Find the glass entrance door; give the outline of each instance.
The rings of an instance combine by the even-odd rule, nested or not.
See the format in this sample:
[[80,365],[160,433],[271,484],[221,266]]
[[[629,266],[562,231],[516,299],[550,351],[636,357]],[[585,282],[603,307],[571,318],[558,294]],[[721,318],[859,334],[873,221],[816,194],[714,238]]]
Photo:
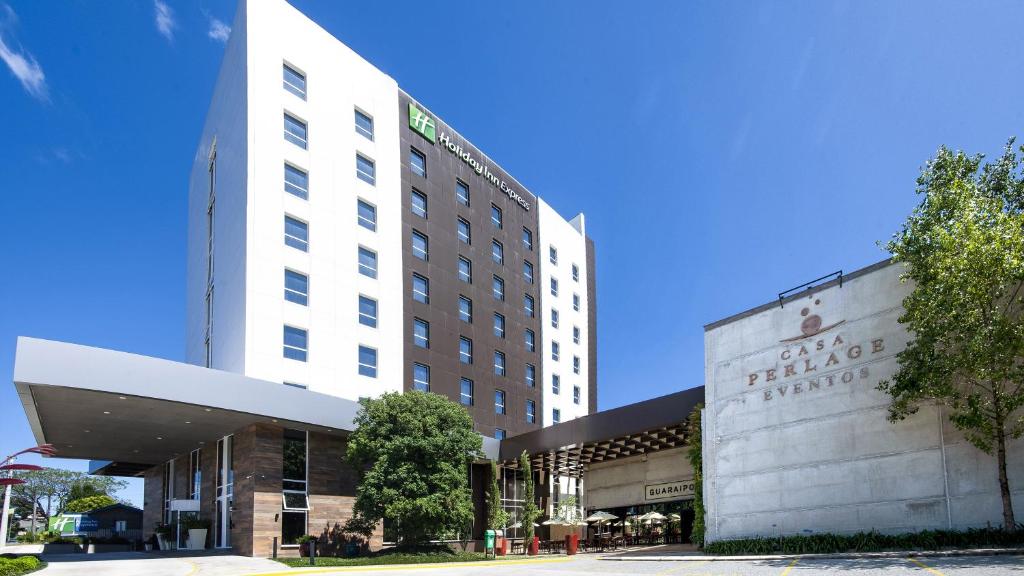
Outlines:
[[231,544],[230,533],[232,525],[231,519],[233,504],[233,461],[232,436],[227,436],[217,441],[217,450],[216,495],[215,542],[216,548],[229,548]]

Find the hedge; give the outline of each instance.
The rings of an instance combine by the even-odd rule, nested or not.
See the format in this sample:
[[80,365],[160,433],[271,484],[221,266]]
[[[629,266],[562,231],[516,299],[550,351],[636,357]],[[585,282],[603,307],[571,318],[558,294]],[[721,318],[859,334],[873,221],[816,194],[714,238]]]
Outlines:
[[45,566],[36,556],[22,556],[16,558],[0,557],[0,576],[18,576],[35,571]]
[[1013,531],[991,528],[961,531],[933,530],[902,534],[882,534],[875,531],[850,535],[820,534],[790,536],[778,538],[758,538],[717,541],[705,544],[704,550],[706,554],[719,555],[752,555],[868,552],[910,550],[928,550],[974,548],[1007,548],[1024,546],[1024,528]]

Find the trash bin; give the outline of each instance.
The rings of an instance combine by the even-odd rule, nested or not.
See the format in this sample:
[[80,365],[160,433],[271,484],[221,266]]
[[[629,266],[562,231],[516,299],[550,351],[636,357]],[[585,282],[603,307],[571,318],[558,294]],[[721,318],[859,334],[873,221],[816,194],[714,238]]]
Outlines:
[[485,530],[485,554],[495,548],[495,530]]
[[505,556],[508,552],[508,548],[509,544],[508,539],[502,536],[497,536],[496,539],[495,552],[496,556]]
[[577,553],[579,540],[579,534],[570,534],[565,536],[565,547],[567,555],[574,555]]

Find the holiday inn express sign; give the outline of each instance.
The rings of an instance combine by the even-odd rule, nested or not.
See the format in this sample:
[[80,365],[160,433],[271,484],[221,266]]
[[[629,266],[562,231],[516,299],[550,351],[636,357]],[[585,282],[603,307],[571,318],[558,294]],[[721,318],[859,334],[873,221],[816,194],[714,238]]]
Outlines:
[[456,142],[444,131],[437,138],[436,131],[436,121],[410,101],[408,105],[409,121],[410,128],[432,143],[437,142],[461,159],[465,163],[478,175],[482,176],[506,195],[525,209],[530,210],[530,203],[496,174],[492,172],[486,164],[473,157],[472,153]]

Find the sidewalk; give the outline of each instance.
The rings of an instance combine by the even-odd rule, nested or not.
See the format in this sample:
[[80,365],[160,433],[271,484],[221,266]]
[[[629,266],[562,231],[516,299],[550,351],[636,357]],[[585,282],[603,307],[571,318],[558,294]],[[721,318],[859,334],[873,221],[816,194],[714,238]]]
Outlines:
[[1024,555],[1024,548],[959,549],[955,550],[871,552],[857,553],[857,552],[817,554],[738,555],[732,556],[720,556],[706,555],[691,547],[682,547],[678,545],[662,545],[600,556],[599,560],[614,561],[735,561],[776,560],[787,559],[873,559],[924,557],[998,556],[1005,555]]

